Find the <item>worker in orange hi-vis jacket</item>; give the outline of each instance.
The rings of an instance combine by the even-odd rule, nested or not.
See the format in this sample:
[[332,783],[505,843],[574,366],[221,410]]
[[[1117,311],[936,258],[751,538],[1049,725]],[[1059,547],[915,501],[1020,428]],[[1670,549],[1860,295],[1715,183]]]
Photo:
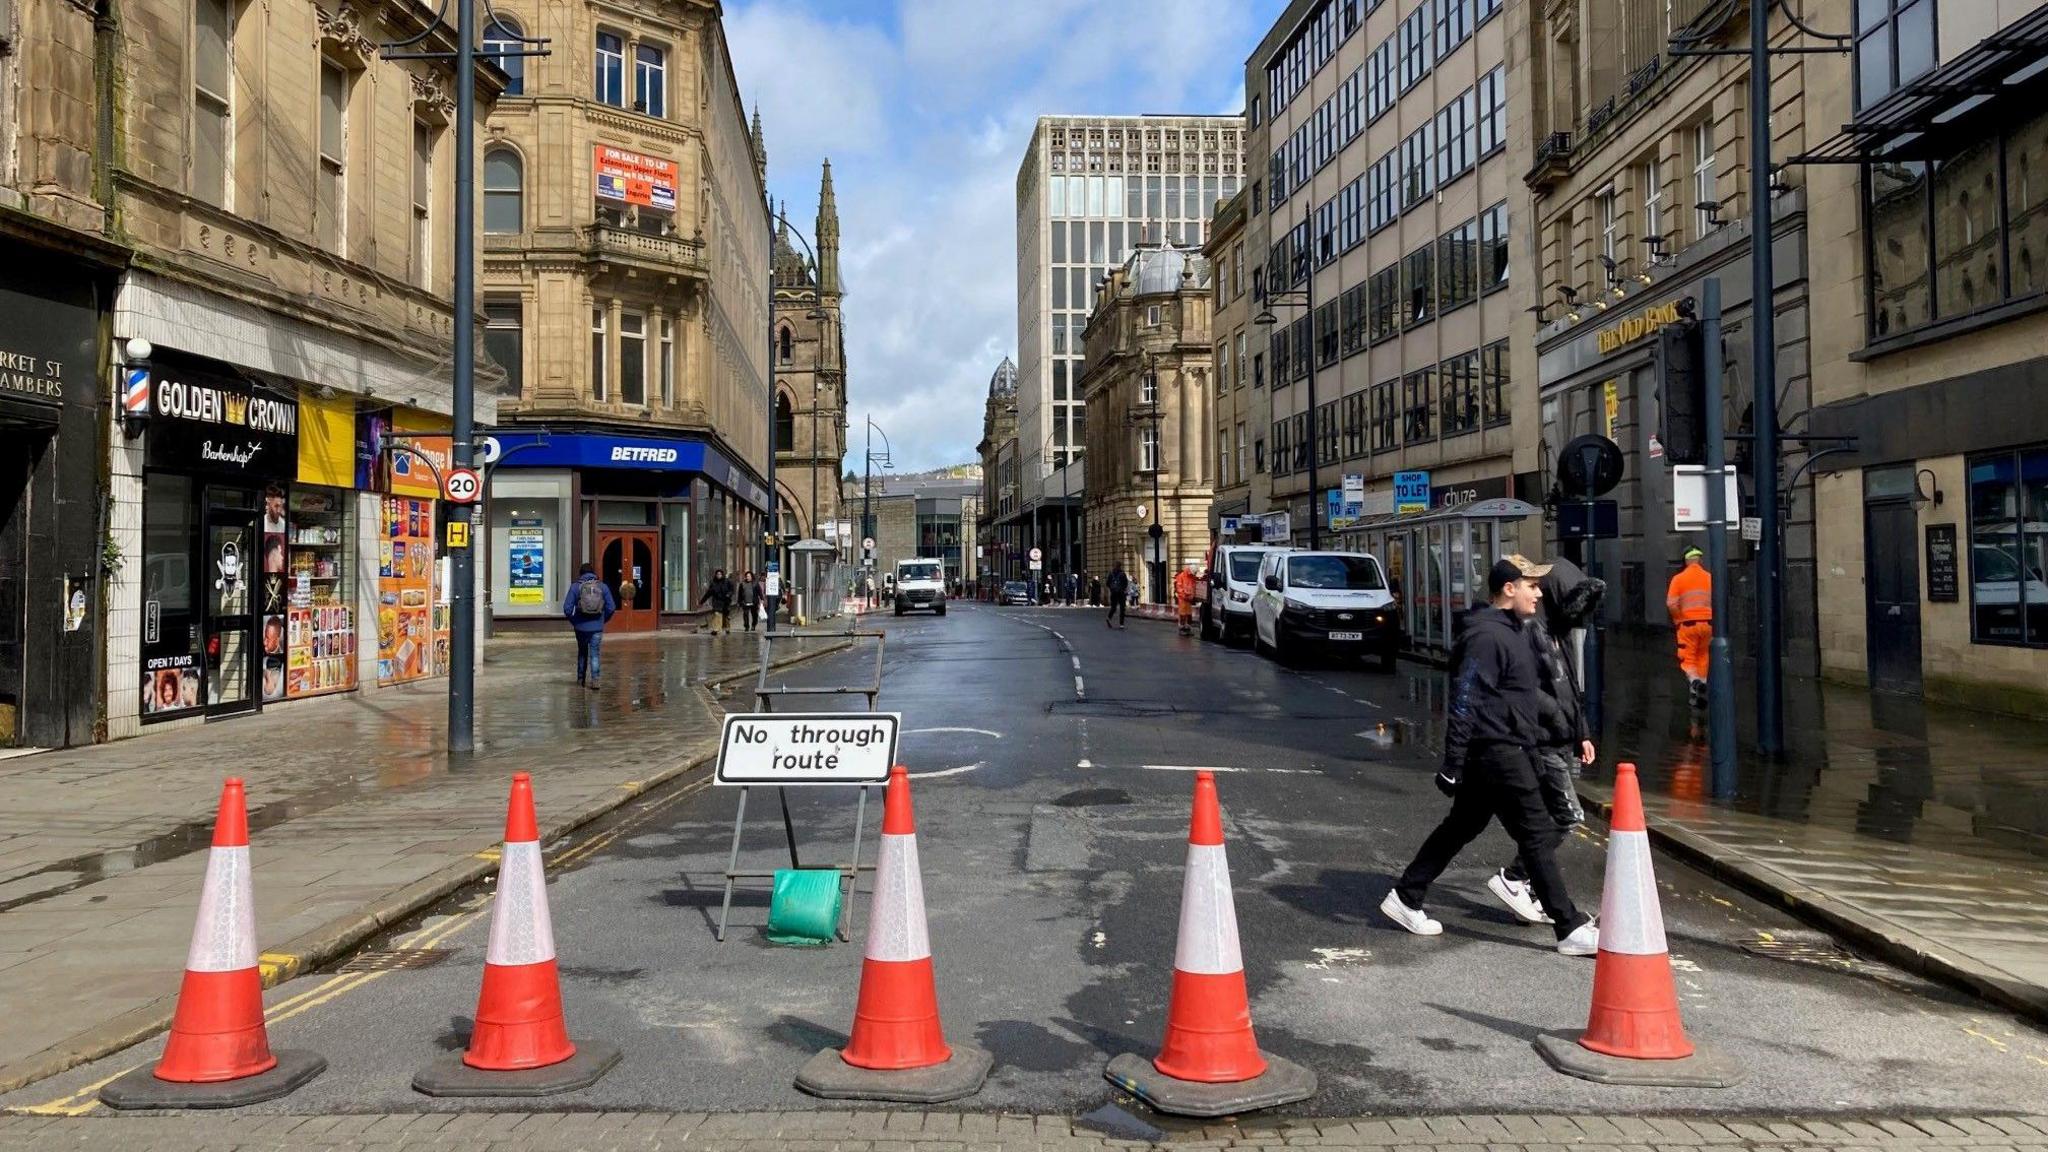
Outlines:
[[1705,706],[1709,664],[1709,652],[1713,634],[1712,576],[1701,564],[1703,553],[1698,547],[1690,547],[1684,552],[1685,566],[1670,580],[1666,599],[1667,609],[1676,628],[1678,662],[1688,681],[1689,701],[1694,708]]

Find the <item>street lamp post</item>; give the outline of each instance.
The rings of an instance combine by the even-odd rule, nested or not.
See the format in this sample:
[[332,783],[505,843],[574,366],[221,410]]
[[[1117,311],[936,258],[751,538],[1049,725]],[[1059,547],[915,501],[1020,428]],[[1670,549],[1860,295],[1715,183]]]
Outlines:
[[[1150,468],[1153,494],[1152,509],[1152,522],[1146,530],[1157,564],[1157,584],[1152,590],[1154,602],[1165,603],[1168,583],[1168,550],[1165,544],[1164,510],[1161,501],[1160,475],[1163,464],[1162,408],[1159,402],[1156,361],[1153,353],[1148,350],[1144,353],[1146,366],[1141,381],[1139,408],[1144,411],[1132,413],[1133,419],[1147,424],[1151,427],[1153,451]],[[1148,403],[1144,397],[1149,391],[1151,399]]]
[[[1309,367],[1306,392],[1307,416],[1308,543],[1311,550],[1320,549],[1320,494],[1318,478],[1318,456],[1321,431],[1317,403],[1318,350],[1314,330],[1314,267],[1308,251],[1295,254],[1304,284],[1301,290],[1277,291],[1268,286],[1264,309],[1253,320],[1254,324],[1271,330],[1279,322],[1272,309],[1276,307],[1302,307],[1310,325]],[[1303,223],[1306,230],[1310,223],[1309,203],[1304,202]]]
[[[466,469],[474,462],[474,387],[476,238],[474,182],[475,124],[476,5],[465,1],[457,5],[453,50],[411,50],[445,25],[445,6],[416,36],[380,46],[381,58],[452,61],[456,111],[454,153],[455,197],[452,323],[452,459],[455,467]],[[450,663],[448,697],[448,752],[474,752],[474,673],[476,642],[474,553],[469,546],[450,548]],[[513,33],[499,21],[488,0],[482,2],[486,26],[524,48],[495,47],[481,55],[502,65],[506,58],[547,55],[546,40]],[[472,504],[451,502],[446,513],[451,527],[461,523],[462,540],[468,541]]]
[[[864,458],[863,509],[861,532],[863,540],[862,564],[871,590],[876,586],[876,575],[873,570],[874,553],[866,547],[865,541],[873,535],[873,523],[871,517],[871,488],[873,467],[877,457],[872,448],[873,435],[880,430],[869,417],[863,417],[867,431]],[[885,451],[881,457],[886,468],[892,464],[893,448],[884,431]]]

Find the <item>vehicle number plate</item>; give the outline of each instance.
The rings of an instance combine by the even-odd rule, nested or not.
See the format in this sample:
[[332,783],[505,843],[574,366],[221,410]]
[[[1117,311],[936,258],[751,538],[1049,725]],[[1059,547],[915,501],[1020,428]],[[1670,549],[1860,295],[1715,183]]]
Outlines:
[[1362,633],[1358,632],[1330,632],[1328,638],[1332,641],[1360,641],[1363,637]]

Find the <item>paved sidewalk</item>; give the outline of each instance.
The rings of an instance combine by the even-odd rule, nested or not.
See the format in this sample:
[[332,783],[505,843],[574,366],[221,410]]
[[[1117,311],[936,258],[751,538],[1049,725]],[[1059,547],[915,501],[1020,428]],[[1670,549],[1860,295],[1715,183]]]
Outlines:
[[[248,1152],[347,1149],[525,1152],[700,1150],[704,1152],[1080,1152],[1148,1146],[1144,1140],[1114,1138],[1083,1128],[1067,1116],[867,1111],[745,1114],[579,1113],[424,1113],[393,1115],[293,1116],[193,1115],[66,1119],[0,1115],[0,1149],[89,1149],[95,1152],[182,1152],[232,1148]],[[2048,1116],[1706,1120],[1694,1118],[1484,1115],[1332,1120],[1250,1119],[1204,1126],[1178,1125],[1159,1142],[1161,1147],[1263,1150],[1296,1148],[1545,1152],[1568,1148],[1596,1152],[1703,1147],[1798,1152],[1823,1149],[1885,1152],[1939,1148],[1982,1148],[2032,1152],[2048,1149]]]
[[[440,680],[286,706],[232,721],[157,733],[111,744],[0,760],[0,1091],[7,1091],[140,1039],[167,1026],[187,947],[222,778],[239,774],[248,785],[259,943],[267,986],[318,965],[386,925],[487,874],[494,865],[510,773],[533,773],[545,840],[550,839],[701,763],[715,750],[718,720],[704,682],[751,671],[760,648],[749,634],[607,636],[602,691],[588,692],[573,682],[573,645],[563,636],[492,640],[478,678],[475,755],[450,759],[445,747],[446,681]],[[778,663],[844,645],[821,627],[813,637],[777,645]]]
[[[1950,981],[2040,1021],[2048,1021],[2048,725],[1811,681],[1786,682],[1786,755],[1775,762],[1754,752],[1751,686],[1741,677],[1739,752],[1734,773],[1716,780],[1700,717],[1687,707],[1681,678],[1662,653],[1620,653],[1608,661],[1610,727],[1601,762],[1638,761],[1652,833],[1664,846],[1738,885],[1760,893],[1900,967]],[[1606,805],[1610,794],[1602,771],[1580,789],[1593,803]]]

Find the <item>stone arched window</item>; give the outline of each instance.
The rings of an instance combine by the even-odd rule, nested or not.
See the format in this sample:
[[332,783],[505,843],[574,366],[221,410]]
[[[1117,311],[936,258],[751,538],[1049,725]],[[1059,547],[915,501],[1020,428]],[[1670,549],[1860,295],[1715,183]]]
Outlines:
[[778,394],[776,405],[774,431],[775,447],[778,452],[793,452],[795,421],[793,406],[788,393]]

